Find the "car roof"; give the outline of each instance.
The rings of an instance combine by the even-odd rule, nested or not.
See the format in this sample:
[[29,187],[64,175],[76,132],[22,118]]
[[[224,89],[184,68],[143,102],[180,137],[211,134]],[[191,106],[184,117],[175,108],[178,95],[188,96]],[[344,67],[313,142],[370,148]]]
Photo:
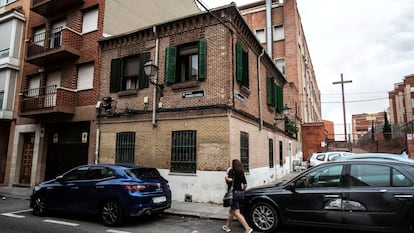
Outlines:
[[142,168],[154,168],[152,167],[142,165],[128,164],[86,164],[88,165],[83,165],[79,167],[85,166],[83,167],[109,167],[115,169],[123,168],[125,169]]
[[364,159],[368,159],[373,160],[371,159],[386,160],[392,160],[405,162],[414,163],[414,160],[407,158],[403,157],[403,156],[398,154],[380,153],[359,153],[361,154],[356,154],[348,155],[344,157],[341,157],[336,159],[337,161],[342,160]]

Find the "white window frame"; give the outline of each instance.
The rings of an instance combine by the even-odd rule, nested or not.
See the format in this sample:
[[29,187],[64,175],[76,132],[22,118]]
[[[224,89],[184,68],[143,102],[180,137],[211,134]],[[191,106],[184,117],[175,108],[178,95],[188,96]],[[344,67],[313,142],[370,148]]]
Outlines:
[[273,27],[273,41],[285,40],[283,39],[285,39],[284,34],[284,26],[282,25],[276,25],[274,26]]
[[281,73],[285,76],[286,76],[286,63],[285,58],[278,58],[274,59],[274,61],[275,65]]
[[78,71],[77,78],[78,76],[77,85],[77,90],[82,90],[93,89],[94,71],[94,63],[85,63],[87,64],[82,64],[78,66]]
[[83,14],[82,27],[82,33],[87,33],[93,31],[98,30],[98,8],[95,8],[84,12]]
[[266,43],[266,31],[263,27],[262,29],[259,29],[255,30],[255,34],[257,38],[260,43]]

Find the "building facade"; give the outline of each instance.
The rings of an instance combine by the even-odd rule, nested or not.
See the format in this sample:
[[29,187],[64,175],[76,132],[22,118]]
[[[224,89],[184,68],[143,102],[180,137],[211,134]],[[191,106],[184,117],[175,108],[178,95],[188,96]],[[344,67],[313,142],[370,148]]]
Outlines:
[[7,153],[9,146],[9,134],[12,123],[15,119],[14,114],[16,103],[18,97],[16,91],[21,79],[22,62],[24,55],[24,43],[26,28],[26,23],[29,12],[29,6],[28,1],[0,1],[0,79],[0,183],[3,183],[5,178],[7,158]]
[[359,114],[353,114],[352,117],[352,138],[351,138],[354,144],[358,143],[359,140],[366,134],[374,129],[374,133],[377,126],[383,125],[385,118],[384,112],[377,112],[379,113],[369,114],[365,113]]
[[[266,0],[259,1],[240,7],[240,11],[262,45],[266,49],[276,65],[288,82],[285,86],[284,96],[287,106],[292,109],[290,114],[300,129],[301,124],[308,123],[318,122],[322,121],[321,108],[320,93],[314,71],[311,58],[297,5],[296,0]],[[300,146],[303,136],[299,129],[298,139]]]
[[389,108],[390,119],[390,123],[394,125],[398,124],[399,125],[406,124],[414,120],[414,107],[413,103],[414,95],[414,74],[404,76],[403,82],[398,83],[394,84],[394,90],[389,92],[389,102],[390,110]]
[[[205,12],[162,23],[120,35],[106,38],[100,41],[102,56],[100,95],[101,102],[97,120],[99,130],[98,163],[130,163],[143,164],[157,167],[170,182],[174,200],[184,200],[188,198],[198,202],[221,202],[226,188],[223,178],[233,159],[239,159],[243,163],[247,176],[249,187],[274,181],[279,176],[289,171],[290,167],[289,163],[295,153],[297,144],[295,138],[285,132],[285,124],[283,112],[284,101],[283,88],[286,80],[274,64],[248,26],[235,5],[228,5]],[[144,71],[144,66],[150,61],[157,68],[158,74],[147,76]]]
[[[26,16],[27,31],[24,35],[24,52],[21,71],[22,75],[16,86],[16,96],[13,120],[10,124],[9,142],[4,172],[4,183],[8,185],[33,186],[42,181],[50,179],[76,165],[96,162],[97,136],[96,112],[100,82],[101,57],[98,41],[105,36],[122,33],[140,27],[188,14],[200,12],[193,0],[175,1],[150,0],[140,1],[127,0],[119,1],[91,0],[16,0],[16,3],[28,3],[29,12]],[[142,17],[149,15],[161,15],[158,17]],[[170,9],[174,3],[174,12]],[[137,16],[136,12],[145,12]]]

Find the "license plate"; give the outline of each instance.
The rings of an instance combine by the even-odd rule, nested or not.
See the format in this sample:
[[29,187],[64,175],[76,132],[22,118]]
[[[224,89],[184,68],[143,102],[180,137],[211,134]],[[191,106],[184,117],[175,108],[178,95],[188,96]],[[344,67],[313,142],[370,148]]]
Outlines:
[[166,197],[164,196],[160,196],[158,197],[154,197],[153,199],[153,203],[158,203],[165,202],[166,201]]

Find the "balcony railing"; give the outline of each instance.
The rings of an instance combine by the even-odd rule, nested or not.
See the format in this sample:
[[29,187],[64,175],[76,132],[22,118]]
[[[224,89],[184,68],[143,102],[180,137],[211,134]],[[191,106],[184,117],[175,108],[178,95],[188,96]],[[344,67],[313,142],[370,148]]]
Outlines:
[[44,66],[47,64],[69,59],[79,57],[81,53],[80,52],[81,42],[82,38],[81,34],[74,31],[66,27],[60,27],[55,29],[50,33],[40,33],[29,39],[27,54],[27,62],[35,64],[40,66]]
[[73,7],[83,4],[84,0],[32,0],[31,10],[45,17],[50,17],[57,14],[61,14],[70,9]]
[[21,93],[20,97],[21,99],[20,103],[21,108],[20,115],[23,116],[31,116],[33,117],[47,115],[55,115],[59,114],[66,115],[66,114],[73,115],[74,113],[74,108],[76,104],[76,99],[77,95],[74,91],[52,85],[53,86],[49,86],[31,89],[25,90]]

